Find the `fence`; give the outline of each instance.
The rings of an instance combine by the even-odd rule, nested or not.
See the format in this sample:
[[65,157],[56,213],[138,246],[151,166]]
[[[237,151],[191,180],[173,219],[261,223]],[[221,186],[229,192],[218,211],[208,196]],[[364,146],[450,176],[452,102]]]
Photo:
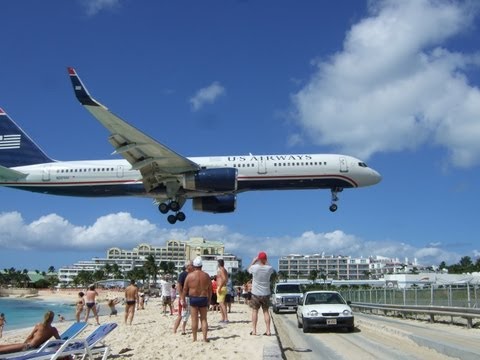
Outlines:
[[480,286],[467,284],[463,286],[451,285],[446,285],[439,287],[420,288],[416,287],[406,289],[394,288],[350,289],[339,290],[344,298],[353,302],[360,303],[401,305],[430,306],[441,306],[471,308],[480,308]]

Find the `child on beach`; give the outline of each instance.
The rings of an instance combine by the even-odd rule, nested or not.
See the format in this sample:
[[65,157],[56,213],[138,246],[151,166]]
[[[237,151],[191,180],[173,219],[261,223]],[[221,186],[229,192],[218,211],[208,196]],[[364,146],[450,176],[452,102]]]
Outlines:
[[0,316],[0,339],[2,336],[4,326],[6,323],[6,321],[4,313],[1,313]]

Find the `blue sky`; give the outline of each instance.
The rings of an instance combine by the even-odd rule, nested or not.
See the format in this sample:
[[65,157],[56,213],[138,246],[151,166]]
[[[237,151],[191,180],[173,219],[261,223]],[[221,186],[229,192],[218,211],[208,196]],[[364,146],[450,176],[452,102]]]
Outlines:
[[174,1],[92,0],[34,2],[21,0],[0,3],[2,18],[0,69],[0,105],[51,157],[61,160],[109,159],[113,150],[107,140],[107,132],[75,99],[65,67],[74,66],[94,97],[130,123],[185,156],[340,152],[361,158],[383,175],[383,181],[374,187],[342,191],[337,213],[329,213],[330,193],[325,191],[250,192],[238,196],[236,213],[216,215],[192,211],[190,202],[183,207],[188,219],[171,227],[148,198],[87,199],[49,196],[0,188],[0,267],[42,269],[67,265],[104,254],[112,245],[129,249],[141,242],[163,245],[167,239],[187,239],[195,235],[225,242],[227,251],[242,256],[246,264],[261,249],[274,258],[292,253],[387,257],[414,260],[426,265],[437,265],[443,260],[450,264],[467,255],[475,258],[480,255],[477,227],[480,171],[480,97],[479,4],[474,1],[242,1]]

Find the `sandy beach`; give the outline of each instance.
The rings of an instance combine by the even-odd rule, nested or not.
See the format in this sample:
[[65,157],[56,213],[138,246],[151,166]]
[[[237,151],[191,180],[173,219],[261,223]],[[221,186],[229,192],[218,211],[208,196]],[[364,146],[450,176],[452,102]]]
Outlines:
[[[274,347],[278,344],[273,323],[271,328],[272,336],[259,335],[255,336],[250,335],[251,327],[251,310],[246,304],[233,303],[228,324],[219,324],[220,316],[219,312],[208,312],[208,318],[209,328],[208,337],[210,341],[206,343],[202,341],[201,333],[197,334],[199,341],[193,343],[190,325],[190,320],[187,326],[187,335],[181,335],[181,329],[173,335],[173,326],[176,316],[163,315],[161,302],[159,298],[150,298],[144,310],[137,310],[132,325],[125,325],[123,313],[110,317],[106,315],[100,316],[100,323],[116,322],[119,326],[106,337],[105,343],[111,347],[111,354],[109,358],[116,359],[189,359],[194,357],[198,359],[263,359],[263,350]],[[15,342],[23,342],[32,329],[4,331],[0,344]],[[75,302],[77,292],[61,293],[41,292],[38,296],[44,299],[68,301]],[[86,337],[95,327],[95,319],[89,318],[89,325],[79,337]],[[260,315],[258,323],[258,334],[263,334],[265,330],[264,317]],[[70,326],[70,321],[53,323],[60,332]],[[99,298],[105,311],[106,306],[102,300],[115,294],[99,291]],[[37,323],[42,319],[32,319],[32,327]]]

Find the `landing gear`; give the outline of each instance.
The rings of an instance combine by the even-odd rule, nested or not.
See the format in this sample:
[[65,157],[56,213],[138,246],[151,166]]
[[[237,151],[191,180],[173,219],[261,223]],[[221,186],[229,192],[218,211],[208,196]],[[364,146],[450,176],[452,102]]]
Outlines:
[[168,203],[163,202],[158,205],[158,209],[162,214],[166,214],[170,211],[176,212],[174,213],[176,214],[172,214],[167,217],[167,221],[171,224],[175,224],[178,221],[182,222],[186,219],[186,215],[183,212],[179,211],[181,208],[184,202],[182,203],[178,201],[173,200]]
[[338,187],[336,188],[332,188],[331,191],[331,204],[329,208],[329,209],[331,212],[335,212],[338,208],[337,204],[336,203],[339,199],[337,195],[339,194],[337,193],[343,191],[343,188]]

